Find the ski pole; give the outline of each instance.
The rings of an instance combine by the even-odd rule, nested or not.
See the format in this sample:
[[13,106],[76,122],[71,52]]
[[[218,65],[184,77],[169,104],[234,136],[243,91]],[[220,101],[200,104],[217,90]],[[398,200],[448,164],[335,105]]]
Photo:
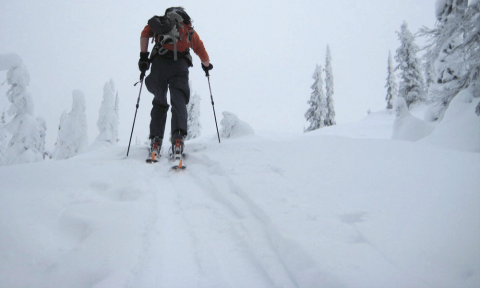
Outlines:
[[214,102],[211,89],[210,80],[209,75],[210,77],[208,70],[206,71],[206,75],[208,79],[209,88],[210,90],[211,102],[213,110],[215,121],[217,133],[219,143],[221,143],[220,140],[219,132],[218,127],[216,116],[214,105]]
[[129,153],[130,146],[133,134],[136,117],[139,106],[140,98],[141,93],[143,85],[143,80],[145,75],[145,71],[142,71],[142,72],[140,76],[140,81],[136,83],[133,85],[135,86],[140,82],[141,82],[140,90],[137,101],[135,114],[133,123],[132,127],[131,134],[127,151],[127,156],[125,157],[128,157]]

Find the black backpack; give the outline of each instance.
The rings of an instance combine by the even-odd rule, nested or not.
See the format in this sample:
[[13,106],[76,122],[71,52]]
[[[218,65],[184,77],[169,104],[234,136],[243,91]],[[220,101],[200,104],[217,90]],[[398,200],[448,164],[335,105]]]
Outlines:
[[[173,7],[167,9],[164,16],[155,16],[148,20],[148,24],[154,33],[154,39],[157,35],[159,36],[157,45],[152,50],[151,59],[158,55],[164,55],[170,51],[160,45],[164,44],[174,44],[173,59],[178,61],[177,48],[177,42],[183,38],[183,32],[180,36],[180,31],[181,23],[189,25],[191,22],[190,18],[183,8],[179,7]],[[191,43],[191,39],[193,34],[193,29],[192,27],[187,31],[182,31],[187,34],[188,32],[187,43]],[[187,51],[183,52],[181,56],[183,57],[187,54],[189,56],[189,48]],[[189,62],[191,62],[191,57],[188,58]]]

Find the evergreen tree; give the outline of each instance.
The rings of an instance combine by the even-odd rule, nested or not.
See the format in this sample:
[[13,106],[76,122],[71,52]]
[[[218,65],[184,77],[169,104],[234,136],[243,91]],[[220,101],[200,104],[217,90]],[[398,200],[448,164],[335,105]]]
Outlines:
[[387,105],[386,109],[392,109],[393,107],[393,99],[397,96],[398,90],[397,84],[396,81],[395,72],[392,59],[391,53],[389,50],[388,67],[388,71],[387,82],[385,86],[386,89],[387,87],[387,93],[386,97]]
[[428,120],[432,121],[443,118],[443,114],[448,106],[451,100],[463,88],[460,80],[465,73],[466,68],[463,50],[461,48],[463,41],[463,24],[466,13],[468,2],[467,0],[438,0],[436,4],[436,9],[437,23],[433,29],[424,28],[420,29],[419,35],[427,37],[429,42],[425,48],[427,49],[424,58],[426,62],[426,67],[431,71],[429,77],[433,78],[431,84],[428,88],[428,99],[432,106]]
[[187,133],[186,140],[193,139],[199,137],[201,133],[200,114],[200,101],[201,99],[199,95],[195,92],[193,96],[190,100],[187,106],[188,117],[187,122]]
[[[119,122],[119,120],[120,116],[119,118],[120,113],[119,108],[119,102],[118,91],[116,92],[115,101],[115,113],[117,121],[118,124]],[[120,139],[117,138],[117,141],[118,143]],[[117,133],[117,137],[118,137],[118,132]],[[118,130],[118,128],[116,129]]]
[[460,48],[465,54],[464,59],[467,64],[466,72],[460,80],[462,87],[468,87],[471,85],[476,85],[476,91],[480,91],[480,19],[480,1],[477,0],[476,2],[472,1],[466,13],[466,16],[462,26],[464,33],[464,41]]
[[3,164],[3,157],[6,151],[7,147],[7,134],[5,128],[6,121],[5,118],[5,112],[3,111],[1,116],[0,119],[0,166],[4,165]]
[[396,55],[395,58],[398,64],[397,69],[401,70],[400,76],[401,78],[399,90],[399,96],[405,98],[408,108],[413,103],[425,101],[425,85],[420,68],[421,64],[416,55],[419,49],[417,45],[414,42],[414,38],[412,34],[408,29],[408,24],[404,21],[400,31],[401,32],[397,32],[401,45],[396,51]]
[[327,114],[327,102],[323,90],[322,65],[317,65],[314,73],[312,77],[315,80],[311,87],[312,91],[310,99],[308,103],[310,107],[305,114],[305,117],[308,122],[310,122],[310,126],[304,132],[312,131],[324,127],[325,123],[325,118]]
[[331,54],[329,45],[327,45],[326,62],[325,70],[326,76],[325,75],[326,89],[326,93],[327,113],[325,119],[325,126],[331,126],[336,124],[335,119],[335,113],[333,96],[334,92],[333,76],[332,69],[331,58]]
[[38,126],[39,130],[38,131],[40,140],[37,144],[37,147],[36,147],[38,150],[42,155],[43,159],[45,159],[46,152],[45,149],[45,142],[46,132],[47,128],[45,119],[42,117],[38,116],[36,119]]
[[79,153],[83,152],[87,148],[88,144],[87,124],[86,117],[86,104],[85,97],[82,91],[78,90],[74,90],[72,96],[73,100],[71,112],[67,115],[65,111],[61,116],[57,141],[53,155],[54,160],[66,159],[74,156]]
[[107,81],[104,86],[104,94],[102,103],[100,109],[99,114],[99,118],[97,122],[97,126],[100,132],[96,139],[98,141],[104,141],[113,144],[117,143],[118,135],[118,120],[117,115],[115,109],[115,88],[113,80]]
[[43,160],[43,152],[39,150],[44,146],[44,141],[41,137],[42,133],[42,129],[39,125],[34,116],[34,106],[32,96],[26,91],[30,78],[29,74],[20,57],[15,54],[8,54],[4,55],[0,55],[0,71],[7,70],[7,84],[12,85],[7,92],[8,99],[12,104],[9,109],[8,113],[13,116],[12,120],[6,125],[6,130],[12,134],[9,144],[2,161],[2,165],[9,165],[33,162]]

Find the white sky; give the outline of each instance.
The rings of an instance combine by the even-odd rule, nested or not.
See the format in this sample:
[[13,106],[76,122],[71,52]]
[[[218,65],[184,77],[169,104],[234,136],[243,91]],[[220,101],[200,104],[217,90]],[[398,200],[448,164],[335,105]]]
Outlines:
[[[99,134],[96,125],[105,82],[113,78],[120,95],[120,138],[125,145],[130,134],[139,88],[133,86],[140,74],[137,67],[140,33],[150,16],[160,15],[170,6],[184,6],[194,21],[194,26],[204,42],[214,67],[210,75],[217,118],[220,123],[222,111],[231,111],[248,123],[259,133],[264,129],[300,133],[307,124],[303,116],[308,107],[307,103],[311,92],[312,76],[316,63],[324,65],[327,43],[331,47],[335,94],[334,98],[338,124],[355,121],[365,117],[368,109],[379,110],[386,106],[385,102],[388,50],[394,54],[399,44],[396,33],[405,19],[414,34],[422,26],[432,27],[434,23],[435,0],[346,0],[326,1],[322,0],[272,1],[259,0],[229,1],[203,0],[199,1],[125,1],[0,0],[0,54],[14,52],[22,57],[31,77],[29,89],[35,103],[35,115],[47,119],[47,148],[51,148],[57,136],[56,130],[62,110],[71,109],[73,89],[81,89],[86,95],[90,142]],[[194,54],[194,67],[189,70],[195,91],[202,96],[202,135],[215,134],[215,127],[207,81],[201,68],[199,58]],[[147,138],[152,95],[143,89],[134,137]],[[10,106],[5,95],[7,88],[0,85],[0,112]],[[5,78],[5,72],[0,72],[0,84]]]

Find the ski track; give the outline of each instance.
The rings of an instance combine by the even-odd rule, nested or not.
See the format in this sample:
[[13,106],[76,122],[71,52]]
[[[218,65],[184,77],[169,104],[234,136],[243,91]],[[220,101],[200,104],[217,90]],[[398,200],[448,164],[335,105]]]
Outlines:
[[189,155],[187,162],[188,169],[180,172],[169,171],[170,162],[163,158],[159,163],[147,168],[149,173],[145,174],[150,187],[151,209],[146,215],[143,237],[142,251],[125,286],[129,288],[138,287],[317,287],[320,283],[328,287],[344,287],[337,280],[322,272],[307,253],[294,243],[282,237],[263,210],[256,205],[227,174],[223,168],[204,154]]

